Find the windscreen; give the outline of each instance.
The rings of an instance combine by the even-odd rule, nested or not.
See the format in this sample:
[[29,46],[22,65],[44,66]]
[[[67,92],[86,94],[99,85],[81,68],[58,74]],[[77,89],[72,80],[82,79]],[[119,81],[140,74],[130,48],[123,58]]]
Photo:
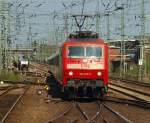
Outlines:
[[68,49],[68,56],[71,57],[98,57],[98,58],[102,56],[102,48],[97,46],[69,46]]
[[68,56],[71,57],[84,57],[84,47],[78,46],[69,46],[68,49]]
[[28,58],[29,57],[25,56],[21,55],[23,56],[19,56],[19,60],[23,60],[21,61],[25,60],[28,60]]
[[86,47],[86,57],[101,57],[102,53],[102,49],[99,47]]

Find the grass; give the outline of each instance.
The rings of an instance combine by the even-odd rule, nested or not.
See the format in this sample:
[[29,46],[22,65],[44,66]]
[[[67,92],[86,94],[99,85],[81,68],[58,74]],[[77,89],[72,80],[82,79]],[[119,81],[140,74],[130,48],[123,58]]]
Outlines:
[[0,73],[0,80],[10,80],[14,81],[21,80],[22,79],[21,75],[17,72],[10,71],[6,70],[1,70]]
[[150,79],[150,58],[146,60],[146,73],[148,78]]
[[150,61],[147,61],[146,68],[147,68],[147,72],[150,73]]

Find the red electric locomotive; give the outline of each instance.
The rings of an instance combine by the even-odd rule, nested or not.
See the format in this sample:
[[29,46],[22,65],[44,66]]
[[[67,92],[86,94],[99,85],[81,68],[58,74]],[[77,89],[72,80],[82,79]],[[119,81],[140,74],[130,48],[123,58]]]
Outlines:
[[51,70],[55,75],[58,80],[58,81],[62,87],[62,91],[72,96],[76,95],[81,96],[92,96],[97,97],[102,95],[107,92],[108,88],[108,47],[107,45],[102,39],[98,38],[98,34],[90,31],[77,31],[79,32],[72,33],[68,38],[62,45],[59,50],[58,54],[52,62],[56,64],[51,65]]

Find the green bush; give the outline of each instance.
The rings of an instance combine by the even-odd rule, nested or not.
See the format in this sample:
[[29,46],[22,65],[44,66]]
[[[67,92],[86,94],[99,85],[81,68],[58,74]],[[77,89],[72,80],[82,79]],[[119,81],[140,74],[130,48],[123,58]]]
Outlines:
[[10,71],[6,70],[1,70],[0,73],[0,80],[13,80],[11,81],[15,80],[13,81],[17,80],[21,80],[22,79],[21,75],[17,72]]

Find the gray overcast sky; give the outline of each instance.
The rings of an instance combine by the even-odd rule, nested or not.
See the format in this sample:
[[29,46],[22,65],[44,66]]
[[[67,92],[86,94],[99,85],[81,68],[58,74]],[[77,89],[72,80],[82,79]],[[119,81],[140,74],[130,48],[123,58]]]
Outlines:
[[[80,14],[81,14],[82,9],[83,5],[82,4],[84,0],[4,0],[9,3],[13,3],[13,6],[11,8],[11,16],[12,14],[11,21],[12,25],[11,27],[13,40],[15,38],[18,43],[36,40],[39,41],[43,40],[47,40],[50,42],[48,43],[64,41],[65,35],[65,13]],[[125,8],[125,33],[126,37],[133,37],[133,35],[139,35],[140,31],[140,24],[141,4],[141,0],[99,0],[99,13],[102,14],[107,12],[105,11],[112,11],[114,10],[122,4],[124,4]],[[110,18],[110,36],[112,39],[116,39],[120,38],[121,27],[120,24],[121,19],[120,11],[115,11],[111,13]],[[92,14],[96,13],[96,11],[98,0],[85,0],[84,11],[84,13],[88,14]],[[100,24],[100,33],[102,37],[102,38],[107,39],[107,17],[103,15],[102,15],[99,20]],[[146,33],[150,33],[150,21],[149,23],[150,16],[149,14],[150,10],[149,8],[150,4],[150,0],[145,0],[145,13],[146,17],[145,22],[146,27],[145,30]],[[96,18],[87,18],[85,22],[84,29],[96,31]],[[67,20],[68,26],[68,31],[69,33],[74,31],[77,30],[74,19],[71,17],[69,15]],[[17,19],[16,16],[17,16],[16,12],[17,12],[19,17]],[[17,31],[16,28],[16,24],[17,26]],[[13,37],[13,35],[17,35],[15,36]]]

